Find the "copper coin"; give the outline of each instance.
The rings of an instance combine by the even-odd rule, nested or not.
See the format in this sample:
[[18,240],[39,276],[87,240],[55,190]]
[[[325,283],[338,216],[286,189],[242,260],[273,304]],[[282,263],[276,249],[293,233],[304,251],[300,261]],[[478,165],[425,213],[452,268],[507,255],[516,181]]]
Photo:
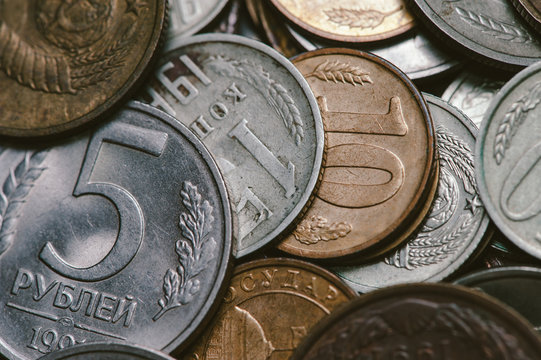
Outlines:
[[35,1],[0,1],[0,88],[4,89],[0,95],[0,134],[12,136],[36,136],[54,134],[75,128],[92,120],[109,109],[122,98],[140,77],[158,47],[165,19],[165,0]]
[[236,268],[229,288],[213,324],[209,326],[199,340],[183,358],[187,360],[197,359],[204,360],[216,359],[225,360],[248,359],[252,360],[279,359],[288,359],[295,348],[316,323],[346,302],[356,297],[356,293],[341,282],[336,276],[321,268],[308,263],[289,259],[274,258],[250,262]]
[[350,49],[324,49],[303,54],[292,61],[305,77],[318,100],[324,124],[327,143],[327,153],[322,182],[313,203],[293,232],[279,245],[280,249],[292,254],[312,258],[336,258],[351,255],[360,252],[378,254],[396,245],[415,229],[409,225],[432,200],[435,166],[435,146],[433,125],[424,100],[407,77],[392,65],[379,57]]
[[329,40],[347,42],[368,42],[387,39],[405,32],[414,26],[414,18],[407,10],[403,0],[336,0],[331,2],[327,0],[271,0],[274,6],[291,21],[310,33]]
[[538,31],[541,31],[541,1],[537,0],[511,0],[511,2],[515,7],[523,18]]
[[335,313],[320,323],[302,343],[294,354],[292,360],[310,360],[405,359],[466,359],[531,360],[538,359],[541,352],[541,341],[531,325],[516,312],[496,300],[481,293],[463,287],[439,284],[413,284],[387,288],[363,296]]

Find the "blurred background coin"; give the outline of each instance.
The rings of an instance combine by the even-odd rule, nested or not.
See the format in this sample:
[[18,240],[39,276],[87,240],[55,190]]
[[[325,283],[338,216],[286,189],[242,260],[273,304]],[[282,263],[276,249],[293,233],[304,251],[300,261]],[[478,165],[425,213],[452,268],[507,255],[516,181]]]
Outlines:
[[511,0],[511,2],[515,7],[518,11],[521,16],[532,26],[538,31],[541,31],[541,2],[538,0]]
[[145,71],[157,49],[165,22],[165,0],[111,0],[89,1],[80,0],[70,1],[53,0],[49,1],[0,1],[0,86],[3,90],[0,94],[0,134],[23,137],[49,135],[74,129],[104,114],[127,95]]
[[323,126],[315,98],[304,78],[290,62],[270,47],[249,39],[231,35],[211,34],[170,41],[158,64],[157,71],[146,91],[146,99],[173,115],[190,128],[210,149],[223,173],[230,192],[233,212],[238,222],[235,255],[240,258],[259,249],[282,234],[301,212],[310,198],[320,173],[324,146]]
[[2,277],[0,284],[0,323],[11,325],[0,327],[0,353],[10,359],[35,359],[45,354],[77,344],[102,341],[138,344],[170,352],[193,336],[194,331],[206,322],[224,287],[232,248],[231,214],[224,182],[214,161],[202,143],[186,128],[170,116],[147,105],[134,102],[115,114],[98,128],[75,137],[57,141],[44,148],[9,146],[0,156],[0,273]]
[[168,32],[168,38],[171,39],[177,37],[187,37],[199,31],[213,21],[224,8],[229,0],[169,0],[170,14]]
[[175,359],[163,353],[151,349],[133,345],[118,344],[112,343],[94,343],[92,344],[82,344],[51,353],[41,358],[43,360],[118,360],[173,360]]
[[314,325],[350,300],[356,297],[356,293],[343,284],[336,276],[317,266],[296,260],[280,258],[251,261],[236,268],[227,293],[214,320],[191,349],[186,353],[183,359],[221,359],[225,360],[242,359],[258,360],[275,359],[288,359],[299,343],[311,330]]

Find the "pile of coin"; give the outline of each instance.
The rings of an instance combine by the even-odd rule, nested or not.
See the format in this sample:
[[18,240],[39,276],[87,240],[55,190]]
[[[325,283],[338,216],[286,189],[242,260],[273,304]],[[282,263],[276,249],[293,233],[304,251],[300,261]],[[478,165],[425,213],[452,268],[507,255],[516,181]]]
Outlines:
[[541,308],[535,301],[541,279],[540,178],[541,82],[541,5],[529,0],[384,0],[173,0],[0,0],[0,203],[0,358],[13,359],[338,359],[537,359],[541,353]]

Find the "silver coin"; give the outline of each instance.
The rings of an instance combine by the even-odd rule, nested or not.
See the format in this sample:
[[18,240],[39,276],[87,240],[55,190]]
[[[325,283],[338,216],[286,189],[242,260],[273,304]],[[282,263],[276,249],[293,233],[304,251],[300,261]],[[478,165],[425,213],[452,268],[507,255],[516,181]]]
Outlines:
[[[384,46],[378,45],[362,45],[361,50],[371,52],[383,58],[392,63],[405,73],[411,80],[419,80],[442,74],[457,68],[461,63],[441,50],[418,29],[416,28],[407,33],[406,37],[401,37],[397,40],[393,40]],[[298,42],[300,46],[309,51],[310,51],[330,46],[323,43],[319,43],[315,38],[307,38],[288,25],[286,27],[294,39]]]
[[539,179],[541,175],[541,167],[538,163],[541,155],[541,121],[541,62],[525,69],[516,75],[503,87],[492,101],[484,119],[476,149],[476,174],[481,197],[491,218],[504,235],[516,245],[531,255],[541,259],[541,198],[539,194]]
[[217,167],[207,150],[191,132],[167,114],[141,103],[132,103],[94,131],[56,142],[46,149],[9,147],[0,155],[0,262],[0,324],[0,353],[11,359],[35,359],[47,353],[81,343],[103,342],[134,343],[170,352],[189,338],[208,318],[217,298],[221,297],[232,248],[231,215],[225,185]]
[[442,99],[448,102],[466,114],[475,124],[479,129],[484,115],[489,106],[492,99],[498,91],[506,83],[504,81],[493,79],[478,75],[468,71],[464,71],[451,83],[442,95]]
[[474,124],[462,113],[437,97],[428,94],[424,94],[436,128],[440,165],[438,191],[429,213],[418,231],[408,239],[404,245],[392,252],[378,262],[357,266],[337,267],[332,270],[350,286],[361,293],[392,285],[404,283],[427,281],[435,282],[444,279],[459,269],[479,247],[488,225],[489,220],[478,196],[474,173],[473,149],[475,145],[476,128]]
[[502,0],[488,0],[484,1],[474,0],[411,0],[413,11],[443,39],[471,58],[498,66],[514,69],[518,69],[528,66],[541,59],[541,44],[536,34],[532,33],[508,1]]
[[169,0],[169,19],[168,38],[171,39],[175,37],[182,36],[187,37],[197,32],[202,29],[207,25],[218,15],[228,2],[228,0]]
[[128,360],[174,360],[174,358],[158,351],[138,346],[112,343],[94,343],[92,344],[85,344],[73,346],[62,350],[50,353],[41,358],[41,360]]
[[158,64],[158,69],[146,92],[153,105],[161,107],[189,127],[208,147],[215,157],[224,176],[231,196],[233,212],[238,222],[238,231],[236,235],[236,256],[241,257],[255,251],[279,236],[299,214],[310,198],[320,173],[324,144],[323,125],[315,98],[304,78],[288,60],[271,48],[255,41],[237,36],[212,34],[195,36],[189,39],[175,39],[169,43]]
[[541,296],[541,269],[537,268],[521,266],[514,267],[504,267],[481,271],[467,275],[455,281],[456,284],[472,287],[480,290],[490,295],[508,305],[522,315],[535,327],[536,331],[541,332],[541,303],[538,301]]

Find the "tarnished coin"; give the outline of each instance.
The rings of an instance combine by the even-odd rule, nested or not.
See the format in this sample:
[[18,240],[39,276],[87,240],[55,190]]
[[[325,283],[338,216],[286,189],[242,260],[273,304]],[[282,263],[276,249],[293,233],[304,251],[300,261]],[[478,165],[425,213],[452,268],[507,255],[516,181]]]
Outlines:
[[132,103],[94,131],[60,141],[44,149],[7,148],[0,156],[0,275],[0,323],[10,325],[0,327],[0,353],[11,359],[35,359],[45,354],[80,343],[103,342],[133,343],[170,352],[186,341],[205,321],[224,287],[232,245],[231,216],[225,184],[209,152],[191,132],[167,114],[140,103]]
[[541,155],[541,144],[540,140],[541,126],[539,119],[541,115],[541,62],[525,69],[514,77],[503,87],[492,101],[484,119],[476,149],[476,174],[481,197],[490,216],[502,233],[520,248],[541,260],[541,197],[539,197],[539,179],[541,175],[541,167],[538,163]]
[[475,124],[479,128],[484,115],[489,106],[492,99],[499,90],[505,83],[505,81],[484,77],[468,71],[463,71],[449,86],[442,95],[442,99],[448,102],[456,107],[466,114]]
[[509,69],[518,70],[541,60],[541,46],[538,35],[532,32],[522,20],[507,0],[488,0],[484,1],[472,0],[452,0],[448,1],[434,0],[409,0],[412,4],[412,10],[416,11],[420,16],[435,32],[439,36],[449,44],[454,46],[468,56],[482,62]]
[[360,292],[365,292],[387,286],[403,283],[429,281],[440,281],[457,271],[474,253],[478,253],[489,223],[489,219],[479,199],[475,178],[473,152],[477,130],[472,122],[463,114],[447,103],[436,97],[428,94],[423,94],[428,104],[436,129],[438,152],[440,163],[439,185],[437,195],[428,214],[419,230],[409,238],[405,244],[378,261],[367,265],[342,267],[331,269],[351,287]]
[[333,41],[352,42],[366,42],[387,39],[405,32],[414,26],[414,18],[407,10],[403,0],[337,0],[330,2],[326,0],[271,0],[275,7],[292,22],[313,34]]
[[191,35],[202,29],[212,21],[222,10],[228,2],[228,0],[169,0],[170,4],[170,12],[168,34],[169,39],[172,39],[176,37],[186,37]]
[[[408,76],[411,80],[420,80],[444,74],[455,69],[460,65],[459,61],[438,47],[438,44],[428,38],[423,34],[422,29],[417,27],[398,39],[394,39],[390,42],[386,42],[385,45],[372,44],[363,46],[362,50],[370,52],[383,58],[395,65]],[[295,30],[289,26],[286,27],[290,34],[298,43],[303,48],[308,51],[329,47],[329,45],[311,38],[310,39]]]
[[380,290],[363,296],[339,310],[318,324],[299,346],[291,359],[296,360],[417,359],[505,359],[536,360],[541,352],[541,342],[537,334],[526,321],[517,313],[503,304],[481,293],[463,287],[439,284],[426,284],[401,285]]
[[295,220],[310,198],[320,173],[324,146],[323,126],[315,98],[304,78],[290,62],[271,48],[255,41],[237,36],[213,34],[171,41],[159,62],[155,76],[147,90],[147,95],[153,105],[161,107],[187,125],[209,148],[215,157],[227,183],[231,198],[233,211],[238,219],[238,233],[236,237],[236,256],[240,257],[255,251],[279,236]]
[[519,12],[522,17],[531,25],[537,30],[541,32],[541,2],[538,0],[511,0],[511,2]]
[[264,260],[257,260],[240,266],[236,268],[228,291],[214,321],[193,347],[185,354],[184,359],[196,359],[205,360],[218,359],[225,360],[248,359],[252,360],[279,359],[288,359],[299,343],[317,322],[348,301],[356,297],[355,293],[329,272],[317,266],[296,260],[273,258]]
[[96,343],[92,344],[84,344],[71,347],[51,353],[41,358],[41,360],[99,360],[175,360],[173,358],[155,350],[132,345],[109,343]]
[[433,180],[434,157],[435,149],[433,125],[425,103],[420,94],[403,73],[381,58],[354,50],[333,48],[318,50],[303,54],[292,61],[305,77],[318,100],[324,124],[327,144],[323,178],[315,199],[293,232],[278,246],[281,250],[300,256],[312,258],[337,258],[354,255],[361,251],[367,256],[373,256],[394,247],[414,230],[406,227],[416,218],[426,203],[430,203],[434,194],[429,194]]
[[458,279],[455,283],[480,290],[510,306],[527,319],[535,328],[539,332],[541,332],[541,306],[539,299],[541,296],[541,269],[537,268],[521,266],[515,267],[504,267],[477,272]]
[[0,1],[0,88],[4,89],[0,95],[0,134],[12,136],[34,136],[54,134],[73,129],[94,119],[108,110],[128,93],[147,67],[159,44],[165,17],[165,0],[140,0],[62,1],[58,0],[44,1]]

